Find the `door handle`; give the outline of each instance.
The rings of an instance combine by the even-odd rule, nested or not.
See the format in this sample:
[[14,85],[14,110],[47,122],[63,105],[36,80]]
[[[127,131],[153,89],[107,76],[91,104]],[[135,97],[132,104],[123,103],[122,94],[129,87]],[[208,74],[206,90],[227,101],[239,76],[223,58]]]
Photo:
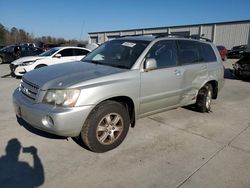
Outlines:
[[180,76],[181,75],[181,71],[177,69],[176,70],[175,68],[174,73],[176,76]]

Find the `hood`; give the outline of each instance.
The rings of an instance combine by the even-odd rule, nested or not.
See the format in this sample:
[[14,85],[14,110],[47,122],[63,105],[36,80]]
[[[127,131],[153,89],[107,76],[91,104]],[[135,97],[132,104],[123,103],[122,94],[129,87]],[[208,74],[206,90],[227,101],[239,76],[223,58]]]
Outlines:
[[114,67],[83,62],[76,61],[78,62],[75,62],[65,63],[61,64],[48,66],[33,70],[27,73],[23,76],[24,79],[35,84],[39,86],[41,90],[46,90],[50,88],[62,88],[69,87],[75,84],[92,79],[110,75],[112,74],[119,73],[127,71],[127,69],[122,69]]
[[11,63],[11,64],[15,65],[19,65],[23,63],[23,62],[32,61],[36,61],[37,60],[46,58],[47,57],[33,56],[26,56],[28,57],[23,57],[16,60]]

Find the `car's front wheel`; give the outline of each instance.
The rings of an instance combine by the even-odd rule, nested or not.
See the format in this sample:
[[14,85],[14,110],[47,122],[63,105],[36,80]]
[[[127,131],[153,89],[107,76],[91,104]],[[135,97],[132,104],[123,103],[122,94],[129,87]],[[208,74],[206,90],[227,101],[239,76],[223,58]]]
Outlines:
[[114,101],[104,101],[95,108],[91,113],[83,126],[81,133],[81,137],[86,146],[91,150],[95,152],[105,152],[113,149],[120,145],[125,138],[127,134],[130,124],[128,111],[126,107],[122,104]]
[[3,58],[1,56],[0,58],[0,64],[4,63],[3,62]]

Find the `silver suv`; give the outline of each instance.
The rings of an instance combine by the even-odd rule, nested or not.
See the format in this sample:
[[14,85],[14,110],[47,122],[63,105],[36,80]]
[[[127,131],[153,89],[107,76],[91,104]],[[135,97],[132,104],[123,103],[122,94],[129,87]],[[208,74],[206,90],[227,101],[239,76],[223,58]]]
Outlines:
[[68,63],[59,65],[54,65],[29,72],[23,76],[20,86],[14,91],[13,98],[16,114],[34,127],[53,134],[64,136],[77,137],[83,141],[89,149],[95,152],[105,152],[118,146],[125,138],[129,128],[134,126],[136,119],[167,110],[188,105],[195,105],[199,112],[209,112],[211,107],[211,100],[217,98],[218,92],[224,84],[224,71],[220,56],[215,46],[210,42],[198,39],[175,37],[135,36],[119,38],[105,43],[86,56],[81,62]]

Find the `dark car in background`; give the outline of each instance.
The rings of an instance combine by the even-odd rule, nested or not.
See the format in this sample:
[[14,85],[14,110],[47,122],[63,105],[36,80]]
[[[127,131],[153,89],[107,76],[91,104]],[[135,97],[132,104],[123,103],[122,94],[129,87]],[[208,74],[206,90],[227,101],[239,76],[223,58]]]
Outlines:
[[238,45],[240,46],[235,46],[228,52],[228,56],[226,57],[231,58],[239,58],[243,57],[244,54],[247,48],[247,45]]
[[31,46],[17,45],[10,45],[5,47],[1,49],[0,50],[0,64],[5,63],[9,63],[21,57],[32,56],[38,55],[45,51],[40,48],[32,47]]
[[248,46],[243,54],[242,58],[235,63],[233,65],[234,71],[234,75],[238,78],[244,80],[250,80],[250,46]]
[[220,46],[216,46],[218,50],[223,61],[226,61],[227,59],[228,50],[227,50],[225,46],[219,45]]

